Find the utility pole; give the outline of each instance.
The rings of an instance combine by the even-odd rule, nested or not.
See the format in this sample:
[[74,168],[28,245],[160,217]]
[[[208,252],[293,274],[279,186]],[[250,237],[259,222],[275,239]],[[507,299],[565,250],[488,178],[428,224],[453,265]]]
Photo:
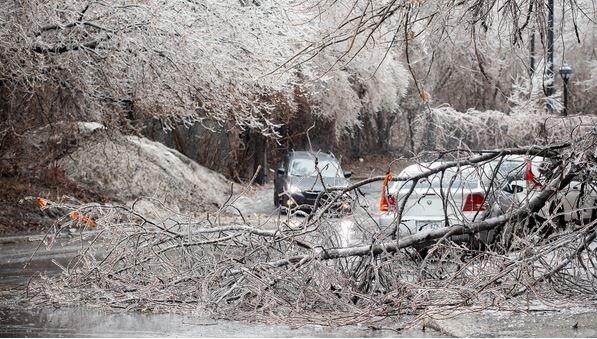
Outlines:
[[[535,47],[536,43],[535,42],[535,40],[536,22],[531,22],[529,29],[530,33],[529,42],[529,51],[530,53],[529,58],[530,56],[529,65],[529,74],[531,87],[532,89],[533,83],[533,79],[535,74],[536,68],[535,70],[536,65],[535,64],[536,59],[535,52],[536,54]],[[530,9],[531,11],[532,9],[532,5]],[[535,10],[539,7],[537,6]]]
[[562,112],[563,117],[568,115],[568,90],[569,80],[573,73],[573,68],[564,61],[564,62],[560,68],[559,72],[564,82],[564,108]]
[[531,79],[531,83],[532,85],[532,80],[535,73],[535,36],[534,25],[531,29],[529,45],[530,49],[530,60],[529,75]]
[[[548,16],[547,39],[547,73],[546,75],[548,79],[546,93],[549,97],[554,94],[554,65],[553,58],[554,50],[553,52],[554,42],[554,0],[548,0]],[[547,108],[552,111],[551,105]]]

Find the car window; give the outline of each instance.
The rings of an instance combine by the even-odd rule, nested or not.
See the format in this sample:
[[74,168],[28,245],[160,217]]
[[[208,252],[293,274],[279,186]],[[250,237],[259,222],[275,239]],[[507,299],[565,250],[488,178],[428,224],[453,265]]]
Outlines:
[[446,170],[442,179],[441,173],[435,174],[427,178],[425,178],[418,183],[417,187],[427,185],[428,187],[435,188],[439,189],[440,187],[444,189],[450,188],[451,189],[463,189],[461,188],[472,189],[477,188],[478,184],[478,178],[473,172],[469,171],[463,171]]
[[[305,177],[313,176],[317,176],[317,171],[315,167],[315,163],[313,159],[295,159],[291,162],[289,174],[292,176]],[[318,163],[317,167],[321,173],[322,177],[343,177],[343,172],[340,167],[339,163],[335,161],[321,160]]]
[[[493,170],[499,163],[498,175],[498,179],[519,180],[524,180],[525,178],[524,174],[526,170],[526,164],[522,161],[517,161],[508,160],[502,161],[500,165],[498,160],[491,163],[491,170],[486,175],[492,174]],[[545,161],[533,161],[533,171],[535,175],[541,176],[545,176],[549,168],[549,162]]]
[[499,165],[498,172],[497,170],[498,179],[505,178],[511,180],[524,180],[525,165],[523,161],[503,161],[500,165],[497,161],[493,163],[492,169]]
[[[437,173],[425,178],[420,179],[416,186],[417,189],[442,189],[447,190],[448,188],[452,190],[467,189],[476,189],[479,185],[479,176],[473,171],[469,169],[453,170],[455,169],[449,169],[444,171],[443,179],[441,173]],[[420,171],[416,172],[411,168],[400,173],[399,176],[414,176],[427,170],[423,167]],[[410,189],[410,183],[396,182],[393,187],[392,190]]]

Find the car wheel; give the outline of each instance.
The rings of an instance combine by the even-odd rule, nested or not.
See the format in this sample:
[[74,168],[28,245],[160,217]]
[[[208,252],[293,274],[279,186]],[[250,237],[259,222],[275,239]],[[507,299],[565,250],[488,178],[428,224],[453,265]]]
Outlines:
[[597,220],[597,198],[595,198],[593,204],[593,209],[591,213],[591,216],[589,222],[593,222],[593,221]]
[[556,228],[555,230],[553,229],[548,230],[546,237],[547,237],[557,230],[564,230],[566,227],[566,221],[564,215],[565,211],[561,201],[551,201],[549,207],[550,217],[553,217]]
[[[468,245],[469,249],[473,252],[481,251],[485,251],[487,247],[487,243],[481,239],[481,234],[480,234],[476,236],[474,235],[470,235]],[[487,235],[485,235],[485,239],[487,239]]]
[[274,205],[277,209],[280,205],[280,199],[278,194],[275,190],[274,192],[273,201],[274,203]]

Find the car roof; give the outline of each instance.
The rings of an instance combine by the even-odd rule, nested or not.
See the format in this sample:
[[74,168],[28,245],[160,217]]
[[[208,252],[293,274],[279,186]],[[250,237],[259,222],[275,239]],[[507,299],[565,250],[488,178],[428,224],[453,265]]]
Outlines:
[[[429,170],[433,169],[445,164],[447,161],[436,161],[432,162],[423,162],[410,165],[405,168],[401,171],[399,175],[408,175],[417,174]],[[523,162],[529,159],[536,164],[541,163],[547,161],[547,159],[541,156],[525,155],[504,155],[503,161],[519,162]],[[462,171],[469,171],[475,166],[468,165],[464,165],[457,170]],[[499,158],[492,160],[492,162],[498,162]],[[456,167],[451,169],[458,168]]]
[[[400,171],[400,176],[409,175],[414,175],[419,174],[423,172],[431,170],[445,164],[447,162],[432,162],[434,163],[428,162],[430,163],[422,163],[411,165],[407,167],[401,172]],[[445,170],[451,172],[458,172],[462,174],[460,175],[465,175],[478,174],[477,168],[473,166],[469,165],[464,165],[459,167],[451,167]]]
[[[547,159],[541,156],[525,155],[507,155],[505,156],[504,157],[504,161],[511,161],[522,162],[529,159],[533,162],[543,162]],[[500,159],[498,158],[495,160],[497,161]]]
[[289,158],[298,158],[309,159],[313,159],[316,157],[321,160],[336,160],[336,159],[333,155],[321,151],[317,152],[303,151],[292,151],[288,153]]
[[401,176],[404,175],[416,174],[432,169],[436,168],[444,164],[446,162],[437,161],[435,162],[424,162],[411,165],[408,166],[401,171],[399,175]]
[[[449,176],[456,175],[467,182],[476,182],[476,185],[480,185],[479,183],[482,179],[480,174],[474,166],[466,165],[458,167],[451,167],[445,170],[450,173]],[[419,174],[436,168],[447,163],[446,161],[436,161],[434,162],[424,162],[415,164],[408,166],[401,171],[399,175],[400,177],[405,176],[414,176]],[[395,192],[399,190],[410,190],[410,187],[404,187],[404,181],[395,181],[389,189],[391,192]],[[436,173],[428,177],[438,176],[440,174]],[[476,189],[475,187],[470,189]]]

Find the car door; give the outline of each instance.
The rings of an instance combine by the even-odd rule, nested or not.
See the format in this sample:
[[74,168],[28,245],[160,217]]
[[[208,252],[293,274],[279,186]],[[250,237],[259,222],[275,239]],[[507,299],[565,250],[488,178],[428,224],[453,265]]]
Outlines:
[[276,168],[274,183],[274,188],[276,196],[277,196],[284,191],[284,187],[286,186],[286,182],[288,177],[288,167],[289,157],[285,156],[283,160],[279,162]]
[[563,212],[567,221],[576,221],[591,220],[593,212],[593,207],[595,204],[595,187],[589,183],[582,182],[574,179],[560,194],[562,195],[561,203]]

